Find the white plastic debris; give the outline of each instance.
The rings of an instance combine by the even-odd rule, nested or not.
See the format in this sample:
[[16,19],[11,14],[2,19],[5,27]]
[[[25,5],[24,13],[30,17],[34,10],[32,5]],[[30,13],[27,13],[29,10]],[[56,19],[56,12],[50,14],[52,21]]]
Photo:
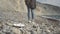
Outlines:
[[19,23],[17,24],[13,24],[14,26],[23,27],[26,25]]

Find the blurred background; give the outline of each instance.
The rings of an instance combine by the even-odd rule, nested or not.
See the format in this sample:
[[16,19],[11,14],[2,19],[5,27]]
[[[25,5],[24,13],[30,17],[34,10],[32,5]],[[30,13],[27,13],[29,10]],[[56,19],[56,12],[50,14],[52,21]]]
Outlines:
[[[35,13],[35,23],[34,24],[32,23],[28,23],[27,10],[25,3],[25,0],[0,0],[0,34],[32,34],[30,33],[37,34],[60,34],[60,0],[37,0],[36,6],[37,4],[37,6],[34,13]],[[24,29],[23,27],[20,29],[21,28],[10,26],[13,25],[15,23],[21,23],[25,25]]]

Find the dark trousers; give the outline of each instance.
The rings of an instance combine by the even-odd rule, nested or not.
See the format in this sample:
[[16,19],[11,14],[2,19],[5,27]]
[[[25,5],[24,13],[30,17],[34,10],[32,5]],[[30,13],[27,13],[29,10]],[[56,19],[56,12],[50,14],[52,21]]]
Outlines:
[[[33,20],[34,18],[34,9],[32,9],[28,7],[27,9],[28,11],[28,20],[30,20],[30,19]],[[33,19],[31,19],[31,18],[32,18]]]

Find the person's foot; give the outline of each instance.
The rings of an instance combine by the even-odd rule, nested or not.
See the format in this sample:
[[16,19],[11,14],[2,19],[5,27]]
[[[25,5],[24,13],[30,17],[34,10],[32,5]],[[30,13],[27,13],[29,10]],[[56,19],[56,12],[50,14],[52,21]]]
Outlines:
[[30,21],[34,24],[35,24],[34,20]]
[[32,21],[33,24],[36,24],[34,23],[36,22]]
[[31,20],[29,20],[28,23],[31,23]]

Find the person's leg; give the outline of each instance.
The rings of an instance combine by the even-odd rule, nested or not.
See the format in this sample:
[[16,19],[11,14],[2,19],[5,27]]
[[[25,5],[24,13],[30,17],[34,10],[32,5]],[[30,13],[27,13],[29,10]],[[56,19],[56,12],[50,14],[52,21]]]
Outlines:
[[30,17],[30,8],[29,7],[27,8],[28,12],[28,23],[30,23],[31,22]]
[[34,9],[31,9],[31,11],[32,21],[31,19],[32,24],[35,24],[34,18],[35,20],[34,15]]
[[28,14],[28,20],[30,20],[30,8],[27,7],[28,12],[27,16]]
[[31,11],[32,21],[34,21],[34,9],[31,9]]

